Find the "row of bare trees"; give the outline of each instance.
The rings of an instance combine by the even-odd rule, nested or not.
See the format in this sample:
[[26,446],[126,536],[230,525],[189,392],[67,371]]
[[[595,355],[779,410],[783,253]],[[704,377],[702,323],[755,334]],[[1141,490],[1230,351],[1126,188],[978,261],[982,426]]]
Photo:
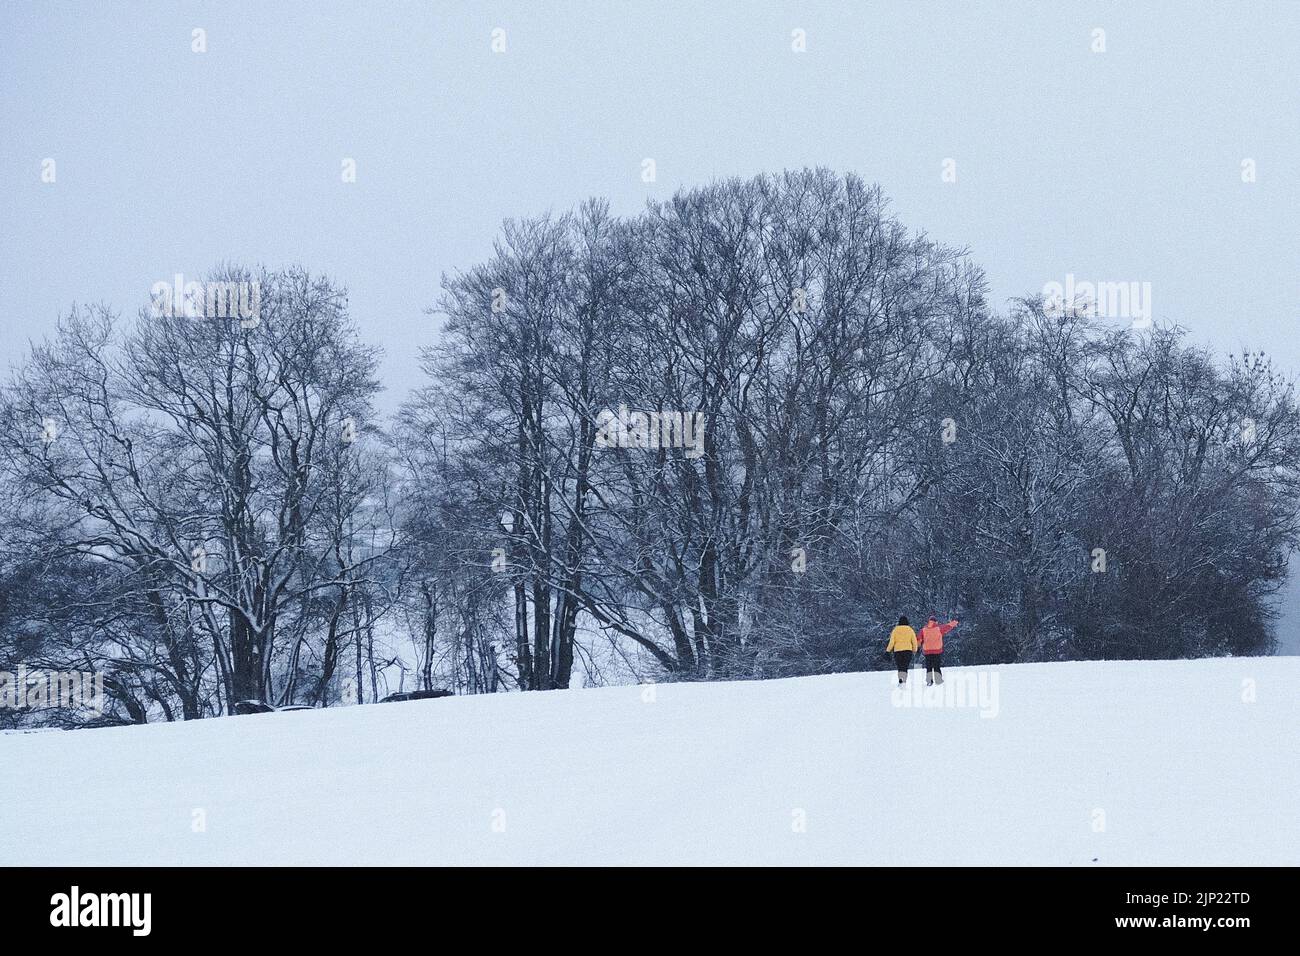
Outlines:
[[[490,260],[445,280],[443,340],[427,357],[428,385],[405,407],[400,433],[411,471],[432,476],[417,507],[437,522],[458,567],[473,569],[491,607],[511,610],[514,678],[527,688],[567,687],[577,650],[603,642],[634,649],[639,674],[711,677],[812,673],[867,665],[896,614],[953,613],[967,622],[951,644],[957,661],[1186,656],[1270,650],[1272,603],[1296,539],[1300,419],[1291,389],[1260,355],[1214,360],[1172,326],[1137,331],[1026,299],[999,316],[986,304],[983,277],[964,254],[909,233],[889,213],[878,188],[817,170],[692,189],[626,220],[591,202],[568,215],[507,223]],[[699,447],[607,447],[600,442],[602,417],[619,408],[700,416]]]
[[1215,360],[1170,326],[1136,333],[1026,299],[999,315],[987,305],[983,277],[965,254],[905,230],[874,186],[819,170],[712,184],[622,219],[594,200],[568,214],[507,223],[489,260],[444,279],[439,343],[425,355],[426,379],[387,426],[375,415],[377,353],[361,341],[338,286],[302,271],[219,270],[212,281],[260,285],[258,321],[143,313],[128,326],[103,309],[78,309],[16,371],[0,403],[0,665],[102,671],[113,705],[105,720],[182,719],[229,712],[243,699],[321,704],[378,699],[389,690],[451,686],[462,692],[563,688],[582,681],[770,676],[869,667],[896,615],[957,614],[953,662],[1257,653],[1272,648],[1272,603],[1296,540],[1300,417],[1289,385],[1258,354]]

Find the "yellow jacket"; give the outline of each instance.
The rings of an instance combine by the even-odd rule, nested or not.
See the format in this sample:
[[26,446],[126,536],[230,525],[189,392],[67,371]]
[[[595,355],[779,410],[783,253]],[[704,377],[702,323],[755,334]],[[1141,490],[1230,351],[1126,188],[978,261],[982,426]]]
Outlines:
[[887,652],[908,650],[915,651],[918,646],[916,633],[910,626],[900,625],[894,627],[890,634]]

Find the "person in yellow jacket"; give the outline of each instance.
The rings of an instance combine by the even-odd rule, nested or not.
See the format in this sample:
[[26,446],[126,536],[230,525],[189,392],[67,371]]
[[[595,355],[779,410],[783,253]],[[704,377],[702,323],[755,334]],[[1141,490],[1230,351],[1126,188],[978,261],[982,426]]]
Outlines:
[[891,631],[886,651],[893,652],[898,672],[898,682],[901,687],[906,683],[907,674],[913,655],[919,647],[916,633],[910,625],[906,616],[901,616],[897,625]]

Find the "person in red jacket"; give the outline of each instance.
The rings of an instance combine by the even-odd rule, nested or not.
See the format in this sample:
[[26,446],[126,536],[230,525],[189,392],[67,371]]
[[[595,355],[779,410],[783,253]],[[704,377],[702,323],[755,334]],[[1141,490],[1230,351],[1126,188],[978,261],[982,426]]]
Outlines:
[[939,624],[932,614],[918,635],[918,642],[924,657],[927,686],[943,683],[941,668],[943,637],[959,624],[955,618],[946,624]]

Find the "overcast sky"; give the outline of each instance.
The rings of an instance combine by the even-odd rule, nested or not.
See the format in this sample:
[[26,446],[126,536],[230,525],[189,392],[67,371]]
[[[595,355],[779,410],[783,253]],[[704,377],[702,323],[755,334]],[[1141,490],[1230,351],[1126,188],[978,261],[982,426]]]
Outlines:
[[[156,281],[199,276],[222,261],[306,266],[343,282],[364,337],[385,348],[386,409],[418,383],[417,348],[432,341],[439,275],[483,258],[502,218],[566,209],[592,195],[608,197],[617,213],[717,177],[818,164],[880,182],[903,222],[970,251],[987,272],[996,305],[1072,274],[1081,280],[1150,282],[1154,318],[1183,324],[1197,341],[1223,352],[1263,348],[1289,373],[1300,371],[1300,82],[1300,3],[921,3],[437,3],[366,3],[363,14],[342,3],[5,3],[0,14],[0,355],[7,367],[74,302],[103,302],[133,314]],[[1288,614],[1282,637],[1290,653],[1300,650],[1300,616]],[[355,159],[356,182],[342,182],[343,159]],[[193,52],[195,28],[205,31],[206,52]],[[955,160],[956,183],[942,178],[944,160]],[[656,181],[643,181],[644,159],[654,159]],[[1256,182],[1242,182],[1244,160],[1253,160]],[[493,30],[504,31],[505,52],[493,52]],[[804,53],[792,49],[796,29],[806,37]],[[41,179],[52,158],[55,182]]]

